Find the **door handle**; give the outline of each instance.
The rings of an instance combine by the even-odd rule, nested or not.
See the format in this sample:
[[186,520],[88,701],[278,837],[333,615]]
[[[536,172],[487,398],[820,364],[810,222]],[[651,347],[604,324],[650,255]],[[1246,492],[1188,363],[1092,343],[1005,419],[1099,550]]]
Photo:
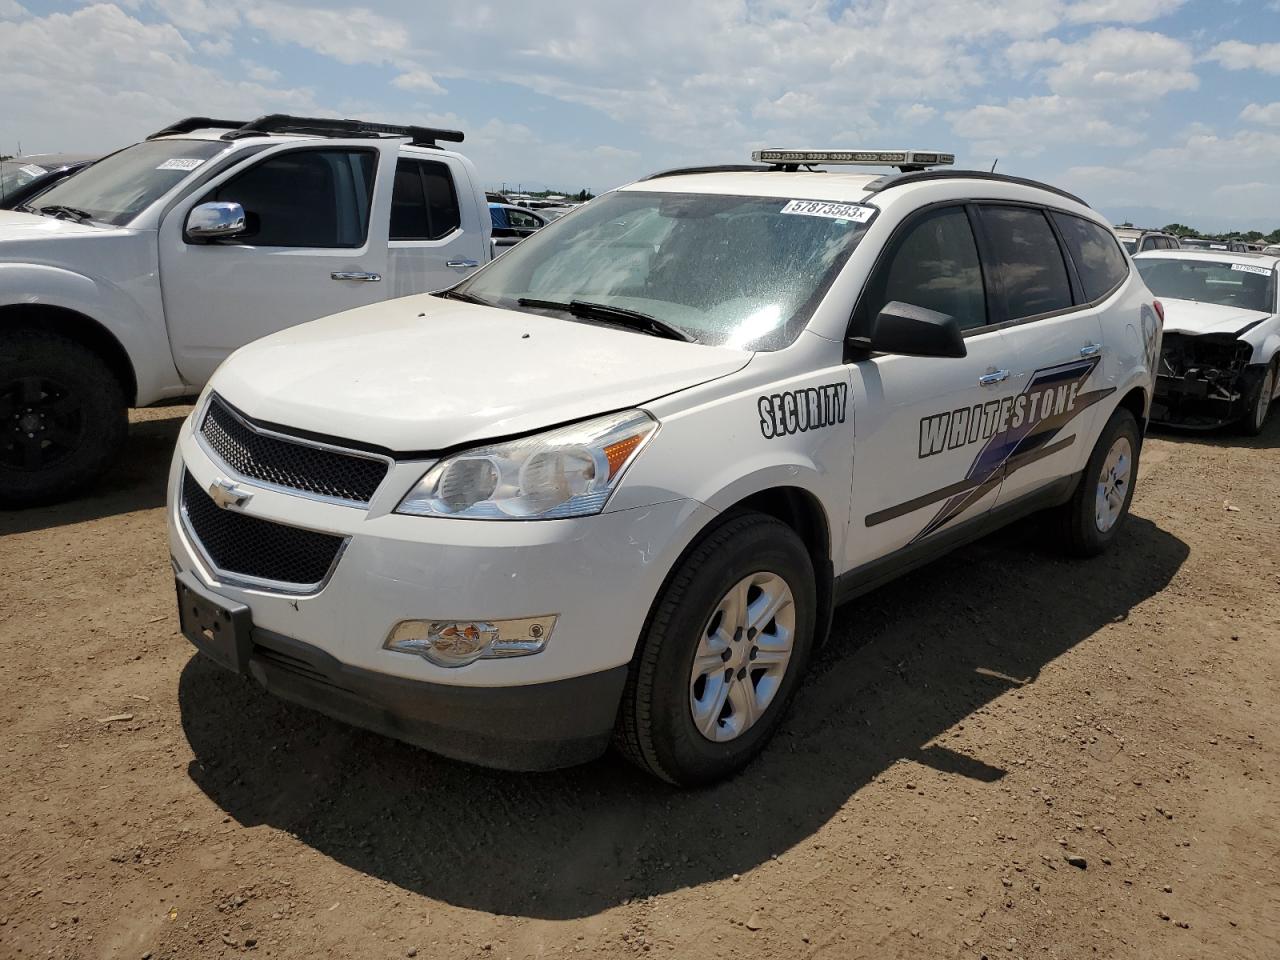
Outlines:
[[331,279],[346,281],[375,282],[381,281],[381,275],[377,273],[367,272],[345,271],[331,272]]
[[1009,379],[1010,373],[1008,370],[997,370],[979,377],[978,382],[980,386],[991,386]]
[[464,260],[454,260],[446,261],[446,266],[452,268],[473,268],[479,266],[479,261],[472,259],[466,259]]
[[1102,351],[1102,345],[1097,343],[1091,343],[1079,349],[1080,356],[1086,358],[1100,355]]

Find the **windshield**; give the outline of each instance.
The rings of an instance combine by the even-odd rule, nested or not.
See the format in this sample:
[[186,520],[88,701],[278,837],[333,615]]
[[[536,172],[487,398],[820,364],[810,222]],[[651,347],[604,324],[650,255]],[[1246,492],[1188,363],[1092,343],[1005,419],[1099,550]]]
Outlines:
[[688,334],[699,343],[759,350],[776,350],[792,342],[863,235],[875,209],[848,204],[821,204],[774,198],[624,191],[601,196],[525,240],[455,290],[505,308],[521,309],[520,299],[565,304],[580,300],[643,313]]
[[1274,273],[1270,268],[1248,264],[1181,259],[1141,258],[1135,261],[1144,282],[1157,298],[1177,299],[1235,307],[1247,310],[1272,312]]
[[198,140],[156,140],[139,143],[106,157],[72,177],[56,185],[39,197],[38,206],[62,205],[84,211],[95,221],[116,225],[124,225],[214,156],[230,146],[224,142]]
[[0,161],[0,199],[7,197],[19,188],[45,175],[50,171],[37,163],[20,160]]

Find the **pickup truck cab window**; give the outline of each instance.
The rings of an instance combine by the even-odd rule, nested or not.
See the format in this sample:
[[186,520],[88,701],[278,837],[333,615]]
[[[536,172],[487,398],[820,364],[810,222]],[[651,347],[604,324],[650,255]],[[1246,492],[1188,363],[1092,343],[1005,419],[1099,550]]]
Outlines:
[[366,240],[378,154],[370,150],[302,149],[270,156],[211,191],[204,200],[238,202],[245,210],[247,231],[232,241],[261,247],[322,248],[359,248]]
[[394,183],[390,233],[391,240],[438,240],[457,229],[460,222],[460,213],[457,199],[447,167],[440,163],[403,158],[397,161]]

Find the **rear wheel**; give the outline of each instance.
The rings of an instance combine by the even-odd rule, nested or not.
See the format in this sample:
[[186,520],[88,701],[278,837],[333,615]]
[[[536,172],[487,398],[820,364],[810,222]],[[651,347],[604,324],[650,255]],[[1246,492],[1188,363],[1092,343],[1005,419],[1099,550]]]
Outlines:
[[22,507],[62,499],[85,487],[104,471],[123,443],[127,430],[127,407],[121,384],[100,358],[83,345],[54,333],[21,330],[0,334],[0,507]]
[[716,782],[745,765],[762,749],[776,729],[807,665],[815,630],[816,591],[812,564],[805,546],[791,528],[769,516],[753,513],[733,517],[711,532],[681,561],[656,601],[640,643],[621,705],[616,741],[624,755],[647,771],[674,784],[693,785]]
[[1070,501],[1061,508],[1064,544],[1069,553],[1083,557],[1101,554],[1114,539],[1128,514],[1134,490],[1139,461],[1140,439],[1137,422],[1133,414],[1125,408],[1118,408],[1106,424],[1091,454],[1083,476]]
[[1242,431],[1249,436],[1257,436],[1262,432],[1271,409],[1272,401],[1276,389],[1277,373],[1277,366],[1280,362],[1280,357],[1271,361],[1267,368],[1249,413],[1241,423]]

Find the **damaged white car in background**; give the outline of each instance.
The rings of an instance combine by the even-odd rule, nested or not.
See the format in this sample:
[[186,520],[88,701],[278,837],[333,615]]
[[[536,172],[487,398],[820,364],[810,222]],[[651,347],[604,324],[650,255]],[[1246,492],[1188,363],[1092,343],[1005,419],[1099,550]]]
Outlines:
[[1162,302],[1166,311],[1163,341],[1151,420],[1181,427],[1210,428],[1236,422],[1247,435],[1260,434],[1280,387],[1280,304],[1276,271],[1280,256],[1195,250],[1162,250],[1141,254],[1133,259],[1147,285]]

